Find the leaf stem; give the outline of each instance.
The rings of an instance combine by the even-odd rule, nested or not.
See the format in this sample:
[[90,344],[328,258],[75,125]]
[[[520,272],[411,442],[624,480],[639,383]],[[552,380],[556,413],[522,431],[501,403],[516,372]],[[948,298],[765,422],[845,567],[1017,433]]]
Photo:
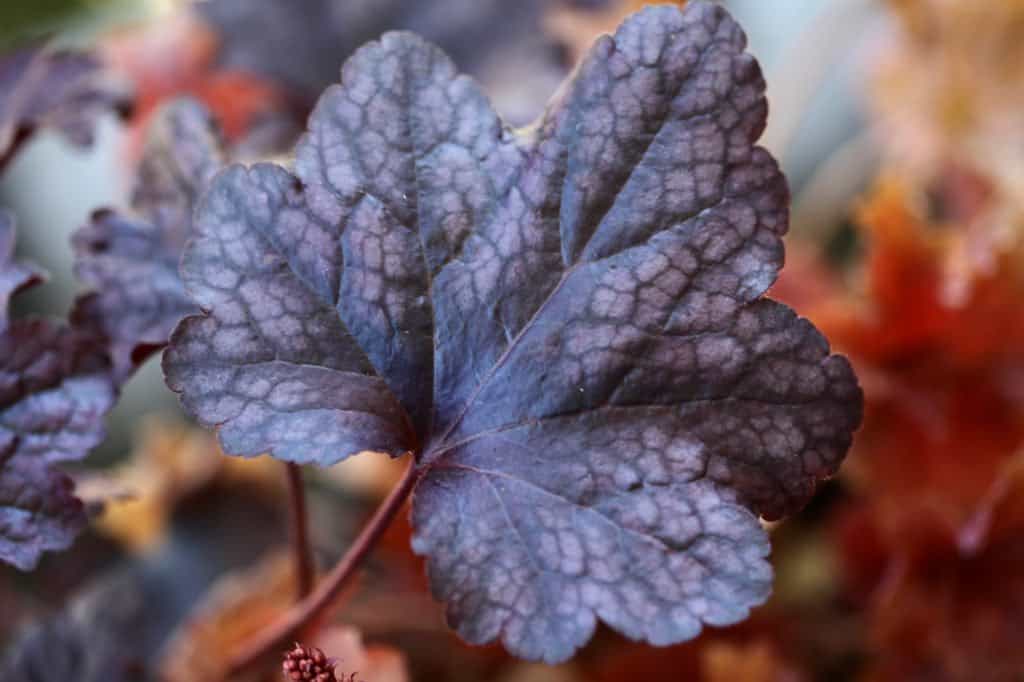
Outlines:
[[399,482],[380,506],[340,560],[323,579],[313,592],[296,604],[277,621],[255,637],[237,654],[231,658],[228,668],[228,679],[243,673],[266,656],[278,653],[282,646],[290,644],[297,632],[326,612],[348,584],[358,568],[385,532],[411,493],[419,477],[420,470],[412,460]]
[[289,497],[290,517],[290,537],[292,545],[297,589],[297,600],[300,601],[310,594],[314,582],[315,570],[308,534],[308,516],[301,467],[294,463],[286,463],[286,471]]

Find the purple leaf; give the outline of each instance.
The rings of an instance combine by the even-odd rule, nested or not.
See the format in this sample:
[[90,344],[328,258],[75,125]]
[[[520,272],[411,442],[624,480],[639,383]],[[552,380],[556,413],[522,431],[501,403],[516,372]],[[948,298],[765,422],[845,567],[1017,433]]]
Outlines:
[[49,127],[60,131],[74,144],[84,147],[92,143],[94,124],[100,115],[110,112],[126,115],[130,101],[122,89],[108,81],[97,58],[87,53],[49,50],[45,47],[32,47],[0,57],[0,166],[12,156],[20,142],[38,128]]
[[176,323],[196,309],[187,296],[177,270],[182,251],[192,231],[192,216],[197,195],[225,162],[219,133],[209,114],[200,104],[185,100],[168,105],[151,124],[132,200],[133,213],[130,217],[110,210],[98,210],[74,236],[77,276],[96,291],[79,298],[73,316],[77,326],[94,329],[110,345],[117,381],[124,381],[148,354],[165,345]]
[[330,464],[361,450],[378,449],[399,454],[413,447],[402,417],[402,410],[380,379],[372,375],[369,363],[339,319],[336,307],[342,257],[337,247],[338,224],[317,220],[307,209],[301,188],[288,171],[263,163],[248,170],[235,165],[217,177],[197,210],[196,237],[186,250],[182,265],[183,280],[196,303],[211,314],[186,318],[175,331],[163,361],[169,387],[181,393],[185,407],[206,426],[220,426],[221,442],[229,453],[253,456],[269,451],[288,461]]
[[2,461],[0,473],[0,558],[25,572],[34,568],[42,552],[66,550],[85,525],[86,517],[83,503],[73,495],[73,483],[67,476],[48,466],[44,460],[25,457]]
[[[66,549],[85,522],[83,505],[73,496],[71,480],[51,467],[53,463],[83,458],[103,437],[103,418],[115,401],[106,357],[91,339],[67,326],[41,319],[7,321],[7,299],[4,295],[0,329],[0,559],[25,570],[32,568],[43,551]],[[9,262],[14,240],[14,224],[6,214],[0,216],[0,280],[8,292],[43,278],[37,270]]]
[[[597,44],[536,125],[517,132],[503,126],[480,91],[441,51],[411,34],[392,33],[358,51],[343,68],[342,83],[325,92],[296,151],[296,170],[304,191],[282,170],[264,166],[220,175],[198,212],[202,235],[183,260],[188,286],[207,313],[180,325],[165,360],[169,383],[203,422],[218,426],[227,452],[330,464],[363,449],[415,452],[421,477],[413,494],[414,550],[427,556],[433,593],[448,603],[449,622],[471,643],[500,640],[518,657],[563,662],[590,639],[599,619],[631,638],[663,645],[692,639],[704,624],[725,625],[742,619],[770,593],[769,544],[757,516],[775,519],[799,509],[840,463],[861,417],[862,396],[851,367],[806,320],[763,296],[782,266],[789,197],[784,178],[768,152],[754,145],[765,124],[764,82],[739,27],[718,5],[692,1],[684,12],[669,6],[645,9]],[[396,400],[409,417],[386,422]],[[374,417],[370,430],[356,418]]]
[[91,580],[62,604],[59,611],[39,618],[10,642],[0,662],[0,679],[22,682],[39,682],[51,680],[74,680],[78,682],[143,682],[155,678],[147,669],[149,661],[140,650],[148,645],[147,637],[166,620],[166,614],[159,610],[164,595],[174,592],[165,585],[162,595],[147,594],[138,570],[118,568],[97,580]]

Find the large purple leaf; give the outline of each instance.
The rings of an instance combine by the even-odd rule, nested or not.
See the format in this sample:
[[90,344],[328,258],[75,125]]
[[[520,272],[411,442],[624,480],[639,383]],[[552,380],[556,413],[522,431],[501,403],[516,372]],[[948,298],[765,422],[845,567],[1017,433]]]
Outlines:
[[43,279],[40,271],[10,261],[14,240],[14,226],[9,214],[0,213],[0,296],[4,305],[0,313],[0,559],[24,570],[32,569],[42,552],[67,548],[85,522],[83,504],[74,496],[72,482],[51,466],[57,462],[80,459],[103,438],[103,418],[114,402],[114,392],[105,355],[90,338],[62,324],[40,319],[7,321],[7,293]]
[[123,114],[127,112],[129,100],[125,92],[106,77],[98,60],[88,53],[51,50],[45,47],[33,47],[0,56],[0,166],[9,159],[21,141],[38,128],[47,127],[60,131],[73,143],[82,146],[91,145],[95,121],[101,114],[112,111]]
[[415,452],[421,476],[413,496],[414,550],[428,556],[432,590],[447,603],[449,620],[469,642],[501,641],[521,657],[561,662],[587,641],[600,619],[631,638],[664,645],[693,638],[703,626],[738,622],[770,592],[769,544],[757,516],[774,519],[797,510],[840,462],[860,421],[862,396],[851,368],[810,324],[781,304],[762,298],[784,261],[781,238],[788,226],[788,190],[774,159],[754,144],[765,124],[764,83],[741,30],[721,7],[693,1],[684,12],[668,6],[645,9],[598,43],[536,124],[519,132],[504,127],[480,91],[439,49],[410,34],[392,33],[358,51],[343,68],[342,83],[323,94],[295,157],[300,186],[281,168],[234,169],[218,178],[199,212],[202,237],[185,255],[184,274],[205,314],[179,326],[165,362],[169,383],[203,422],[218,426],[228,452],[330,464],[363,449]]
[[123,382],[149,353],[165,346],[176,323],[196,309],[186,294],[177,269],[184,246],[192,231],[192,216],[198,195],[225,162],[220,133],[207,110],[194,101],[184,100],[167,105],[151,123],[132,199],[132,215],[126,215],[106,209],[95,212],[88,223],[73,236],[77,276],[96,291],[79,298],[73,316],[77,325],[94,329],[110,345],[116,377]]

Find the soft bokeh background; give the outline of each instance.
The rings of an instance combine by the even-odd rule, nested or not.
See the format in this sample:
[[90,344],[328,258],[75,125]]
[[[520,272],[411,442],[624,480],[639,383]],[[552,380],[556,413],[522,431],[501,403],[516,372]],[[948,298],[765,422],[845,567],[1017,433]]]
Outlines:
[[[422,568],[408,550],[408,527],[397,524],[320,645],[346,652],[369,682],[406,679],[582,682],[586,680],[921,681],[1010,682],[1024,679],[1024,319],[1024,262],[1021,238],[1024,203],[1024,1],[1008,0],[723,0],[746,30],[767,78],[771,111],[763,142],[776,154],[792,184],[793,210],[786,269],[773,293],[816,322],[856,366],[867,396],[867,418],[847,462],[804,512],[772,529],[776,595],[747,622],[668,650],[635,646],[604,630],[574,663],[551,668],[513,662],[497,648],[471,649],[448,634],[423,586]],[[110,422],[111,437],[88,461],[137,499],[111,508],[68,554],[49,557],[32,577],[0,570],[0,644],[41,653],[81,645],[82,631],[117,633],[132,624],[140,656],[170,680],[204,680],[198,661],[212,662],[285,607],[290,583],[287,563],[264,553],[285,536],[280,470],[273,462],[242,464],[219,456],[206,435],[185,425],[153,359],[130,383]],[[265,71],[251,79],[253,29],[241,1],[211,30],[179,19],[193,9],[171,0],[6,0],[0,7],[0,49],[40,36],[101,49],[134,84],[146,106],[184,92],[202,98],[230,127],[244,128],[266,82],[288,91],[288,106],[299,112],[339,64],[344,41],[313,19],[294,54],[264,47]],[[584,46],[642,2],[628,0],[526,0],[502,5],[486,0],[419,0],[390,15],[399,0],[352,0],[388,21],[393,15],[440,41],[484,83],[500,110],[518,123],[529,120]],[[139,118],[124,125],[110,117],[91,150],[74,149],[54,134],[40,133],[0,176],[0,201],[19,215],[20,254],[47,267],[53,281],[20,300],[21,309],[64,314],[77,292],[68,237],[96,207],[126,204]],[[310,474],[316,545],[325,566],[339,551],[397,474],[387,462],[362,457],[348,466]],[[141,627],[137,608],[102,616],[112,594],[128,595],[150,607]],[[273,23],[255,42],[289,45],[286,21]],[[322,1],[276,0],[292,16]],[[33,622],[52,624],[25,639],[17,638]],[[275,0],[252,0],[267,18]],[[73,607],[77,626],[63,627]]]

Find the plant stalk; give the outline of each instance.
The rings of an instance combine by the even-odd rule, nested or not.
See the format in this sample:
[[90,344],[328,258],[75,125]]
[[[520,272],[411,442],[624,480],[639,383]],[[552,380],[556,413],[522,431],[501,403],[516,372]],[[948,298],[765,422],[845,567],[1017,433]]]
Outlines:
[[227,680],[248,670],[266,656],[277,653],[296,639],[296,634],[307,625],[321,617],[332,605],[354,576],[359,567],[383,535],[411,493],[419,477],[415,461],[411,461],[401,480],[380,506],[340,560],[320,582],[313,592],[296,604],[278,620],[257,636],[232,658],[228,666]]
[[308,532],[308,515],[301,468],[297,463],[286,463],[290,513],[290,537],[292,545],[297,589],[297,601],[300,601],[311,593],[314,581],[315,570]]

